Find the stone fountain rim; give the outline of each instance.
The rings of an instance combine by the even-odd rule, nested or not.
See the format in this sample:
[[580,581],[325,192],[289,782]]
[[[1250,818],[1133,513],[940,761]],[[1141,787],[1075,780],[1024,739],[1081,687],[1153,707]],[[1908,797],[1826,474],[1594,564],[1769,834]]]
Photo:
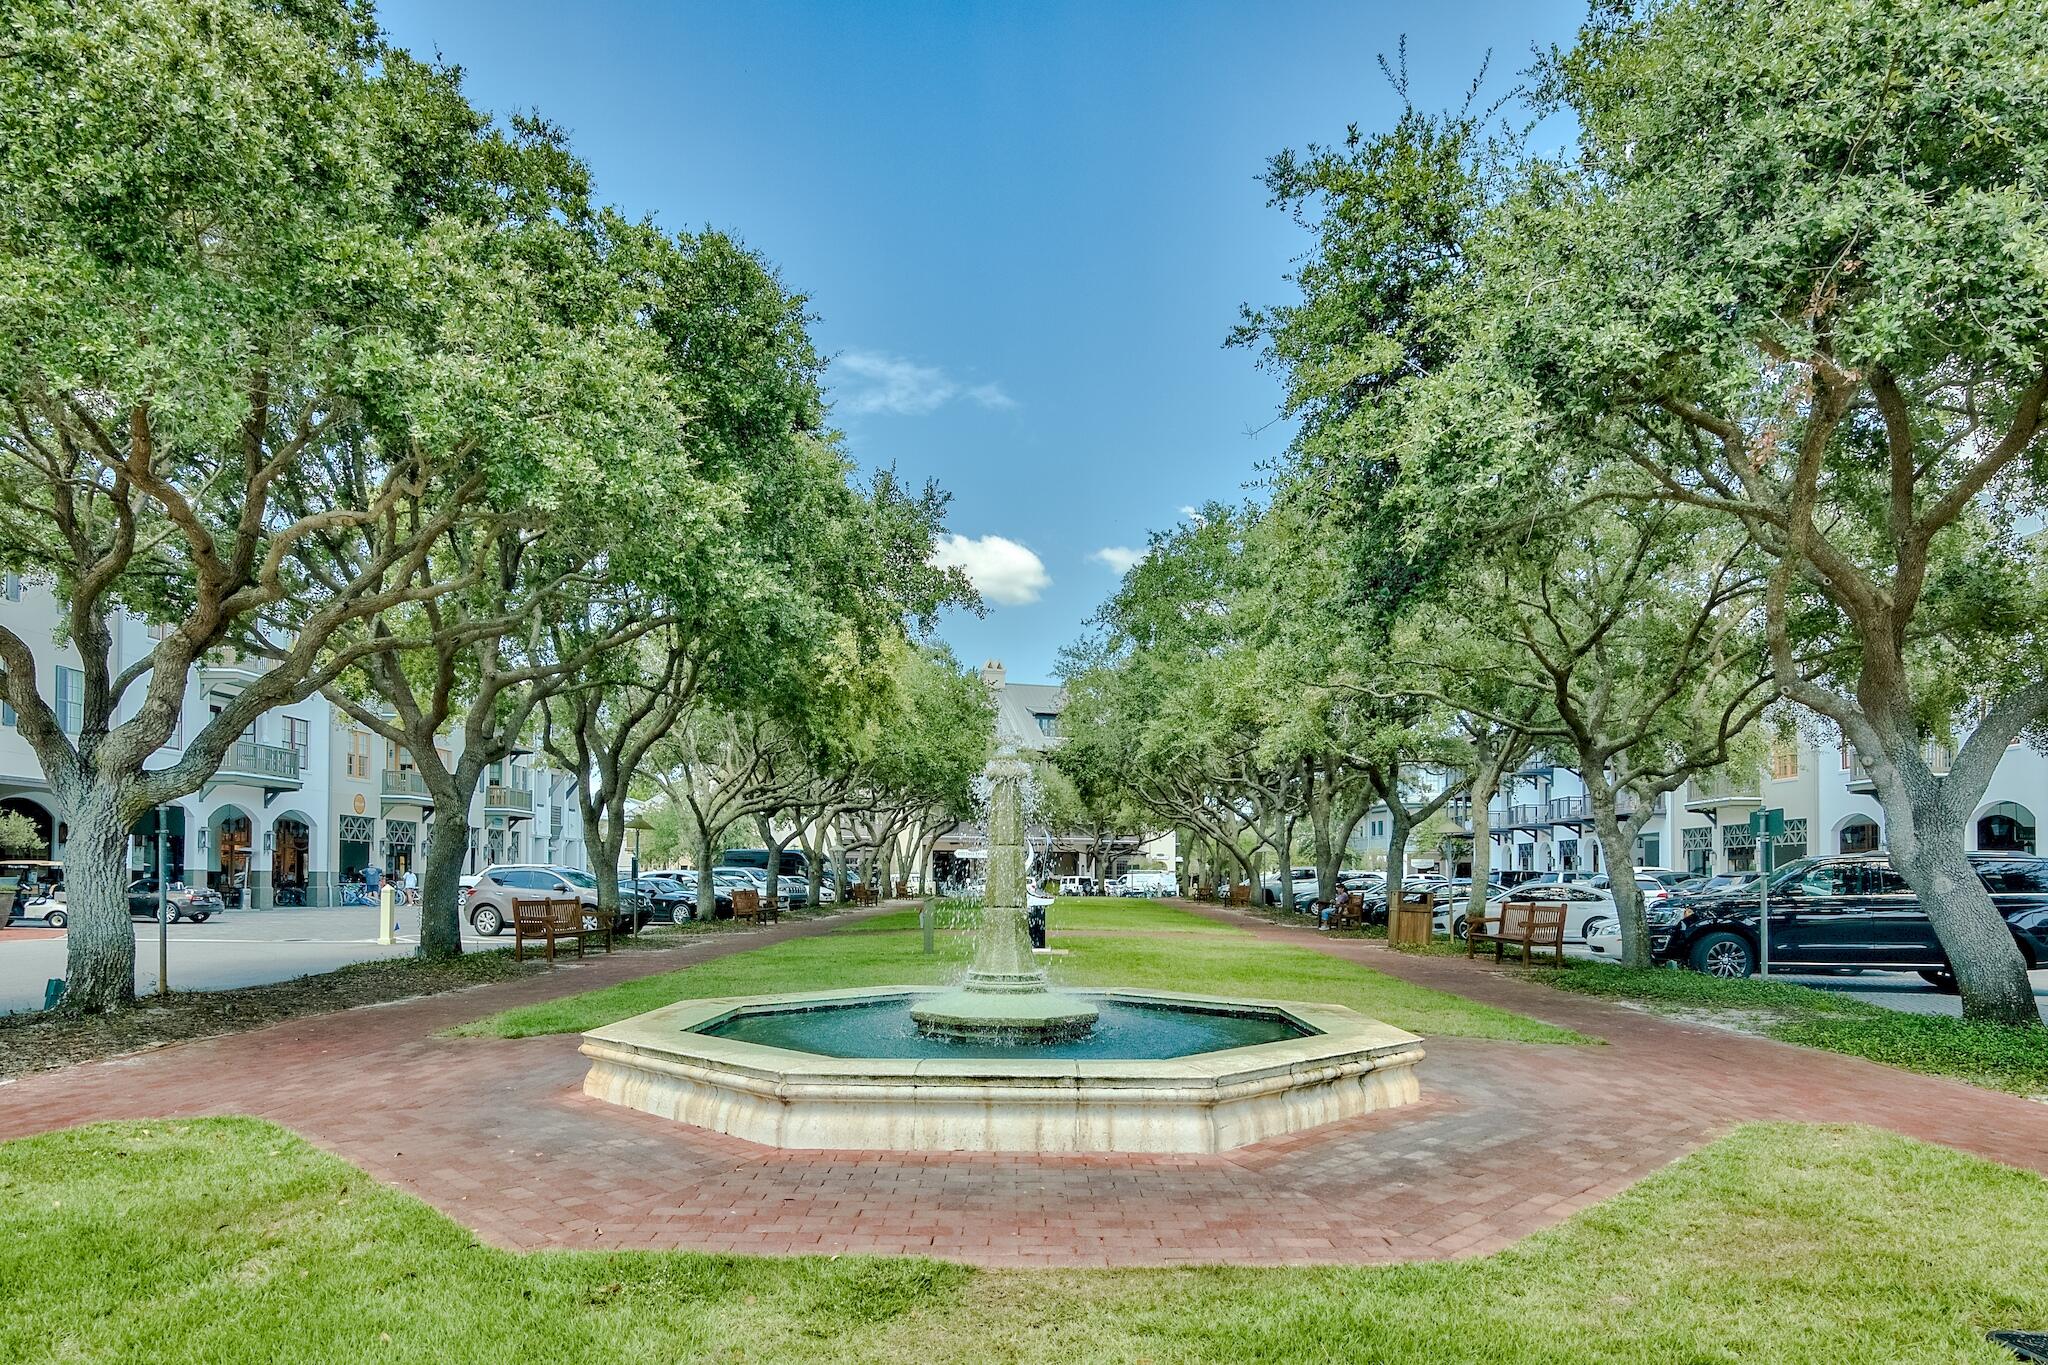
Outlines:
[[680,1001],[585,1033],[580,1051],[593,1059],[635,1057],[755,1079],[788,1094],[791,1087],[910,1086],[1015,1080],[1037,1085],[1061,1083],[1184,1090],[1220,1090],[1343,1067],[1371,1067],[1419,1061],[1421,1037],[1336,1004],[1123,988],[1085,988],[1065,993],[1091,999],[1203,1006],[1227,1013],[1276,1014],[1309,1031],[1303,1036],[1166,1059],[922,1058],[841,1058],[715,1036],[697,1031],[738,1014],[936,994],[932,985],[904,985]]

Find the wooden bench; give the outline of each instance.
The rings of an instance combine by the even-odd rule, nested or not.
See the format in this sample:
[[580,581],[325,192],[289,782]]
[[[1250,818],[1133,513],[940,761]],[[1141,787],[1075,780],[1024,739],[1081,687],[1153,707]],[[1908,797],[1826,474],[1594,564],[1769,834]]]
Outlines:
[[1229,889],[1228,903],[1233,906],[1250,906],[1252,889],[1249,883],[1244,884],[1233,884]]
[[776,922],[780,911],[774,906],[765,904],[759,891],[746,888],[734,889],[731,897],[732,907],[732,917],[735,922],[747,920],[758,924]]
[[1566,914],[1564,903],[1508,900],[1486,910],[1477,924],[1467,919],[1467,936],[1468,957],[1474,957],[1481,942],[1492,942],[1497,962],[1502,961],[1505,948],[1510,945],[1519,946],[1525,964],[1533,963],[1535,951],[1551,950],[1559,967],[1565,965],[1562,948]]
[[1362,929],[1365,925],[1365,901],[1360,894],[1341,889],[1332,905],[1328,928],[1333,930]]
[[547,960],[552,964],[558,942],[575,939],[580,959],[585,954],[585,939],[602,933],[606,952],[613,951],[610,916],[574,898],[516,899],[512,902],[515,960],[523,962],[523,945],[528,940],[545,942]]
[[902,880],[894,882],[894,896],[898,899],[908,899],[911,894],[908,883]]

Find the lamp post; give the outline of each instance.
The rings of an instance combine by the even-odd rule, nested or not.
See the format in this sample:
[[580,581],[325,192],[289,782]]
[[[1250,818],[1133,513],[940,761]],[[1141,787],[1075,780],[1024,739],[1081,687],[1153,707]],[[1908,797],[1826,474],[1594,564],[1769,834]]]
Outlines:
[[168,948],[167,944],[168,914],[168,877],[166,853],[166,813],[164,805],[156,808],[157,843],[156,878],[158,882],[158,922],[159,972],[157,993],[160,997],[168,995]]
[[655,827],[636,812],[626,823],[625,827],[631,834],[631,866],[632,878],[637,884],[640,874],[640,854],[639,849],[640,837],[643,831],[652,831]]

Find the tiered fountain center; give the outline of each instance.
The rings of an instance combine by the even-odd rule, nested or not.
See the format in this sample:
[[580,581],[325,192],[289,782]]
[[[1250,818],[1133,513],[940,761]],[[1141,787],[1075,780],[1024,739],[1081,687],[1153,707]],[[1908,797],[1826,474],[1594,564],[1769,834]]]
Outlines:
[[1216,1152],[1416,1100],[1420,1038],[1340,1006],[1129,990],[1053,990],[1029,942],[1024,798],[1029,767],[1007,748],[988,764],[988,872],[972,965],[960,986],[944,992],[912,986],[681,1002],[587,1033],[581,1051],[593,1060],[583,1088],[594,1097],[768,1145],[788,1148],[1074,1152]]
[[987,764],[989,845],[984,901],[972,965],[962,987],[914,1004],[910,1015],[927,1036],[1030,1046],[1087,1035],[1099,1017],[1098,1007],[1080,996],[1052,992],[1046,972],[1035,959],[1028,931],[1028,878],[1023,787],[1029,776],[1028,765],[1006,750]]

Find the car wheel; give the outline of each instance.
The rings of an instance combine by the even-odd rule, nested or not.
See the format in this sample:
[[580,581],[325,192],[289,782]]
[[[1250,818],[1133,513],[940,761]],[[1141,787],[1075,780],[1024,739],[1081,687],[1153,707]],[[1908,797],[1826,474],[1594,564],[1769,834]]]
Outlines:
[[485,906],[478,909],[471,917],[472,926],[479,935],[491,937],[499,935],[504,927],[501,913],[493,907]]
[[1460,941],[1466,940],[1467,934],[1467,925],[1466,918],[1463,914],[1452,917],[1450,924],[1450,933],[1453,938]]
[[1692,949],[1691,962],[1694,970],[1725,979],[1740,979],[1752,976],[1755,965],[1755,954],[1748,941],[1740,935],[1728,932],[1717,932],[1704,936]]
[[1580,942],[1587,942],[1606,930],[1608,922],[1604,916],[1594,916],[1589,918],[1583,923]]
[[185,917],[194,923],[204,923],[210,916],[210,912],[198,912]]
[[1959,993],[1959,982],[1952,972],[1936,970],[1924,970],[1917,973],[1923,980],[1938,991],[1945,993]]
[[45,922],[50,927],[60,929],[66,928],[68,924],[68,916],[66,911],[62,909],[51,909],[45,916]]

